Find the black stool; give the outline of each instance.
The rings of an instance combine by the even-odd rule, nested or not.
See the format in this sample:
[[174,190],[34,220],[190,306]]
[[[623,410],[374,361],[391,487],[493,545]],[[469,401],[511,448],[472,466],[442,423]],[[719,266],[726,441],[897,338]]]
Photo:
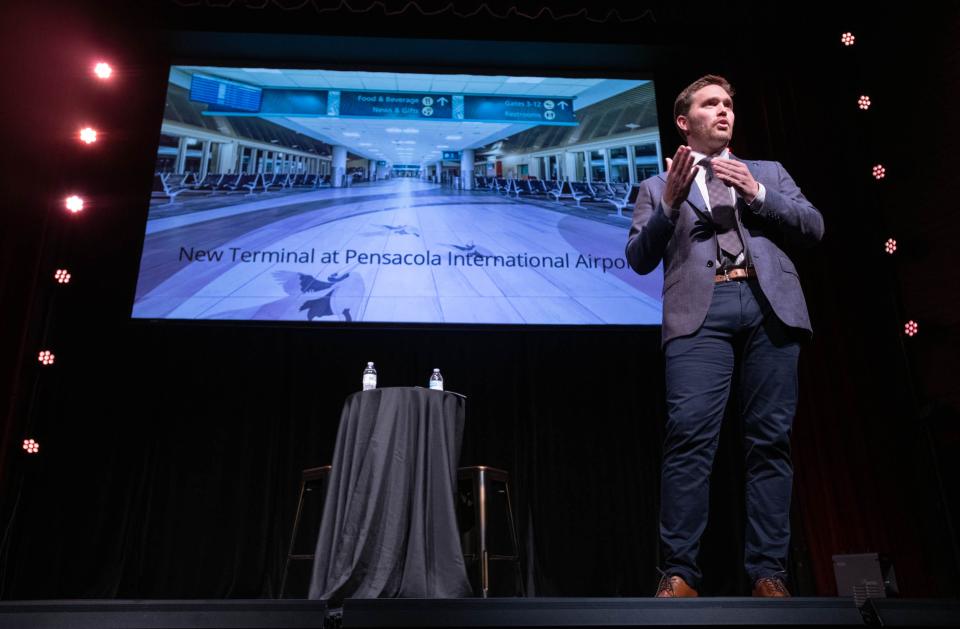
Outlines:
[[[521,572],[519,547],[510,497],[508,472],[485,466],[462,467],[458,471],[458,517],[462,548],[470,580],[476,594],[485,598],[491,594],[491,581],[494,588],[494,595],[513,596],[524,595],[524,586]],[[506,587],[508,571],[513,573],[512,591]],[[491,570],[496,574],[495,578],[491,580]]]
[[[302,470],[298,503],[292,530],[290,542],[280,589],[279,598],[285,598],[288,580],[296,581],[296,590],[295,597],[306,598],[311,577],[318,532],[327,489],[328,480],[331,469],[330,465]],[[290,580],[292,569],[295,573]]]

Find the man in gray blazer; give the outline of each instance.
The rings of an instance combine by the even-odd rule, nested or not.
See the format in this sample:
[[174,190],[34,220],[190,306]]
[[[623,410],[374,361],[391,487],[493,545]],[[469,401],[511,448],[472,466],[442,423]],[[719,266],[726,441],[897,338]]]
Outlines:
[[707,523],[710,475],[735,364],[739,360],[739,395],[745,445],[747,523],[745,534],[745,566],[756,596],[790,596],[785,584],[792,482],[790,432],[797,401],[797,364],[801,340],[812,332],[796,268],[782,248],[786,244],[816,244],[825,232],[822,217],[779,162],[739,160],[728,149],[734,126],[733,89],[724,78],[708,74],[684,89],[675,101],[674,120],[685,142],[667,162],[667,172],[641,182],[625,254],[636,273],[649,274],[663,261],[664,275],[662,340],[666,359],[666,392],[668,415],[662,467],[660,529],[663,565],[657,597],[696,596],[702,574],[697,565],[698,543]]

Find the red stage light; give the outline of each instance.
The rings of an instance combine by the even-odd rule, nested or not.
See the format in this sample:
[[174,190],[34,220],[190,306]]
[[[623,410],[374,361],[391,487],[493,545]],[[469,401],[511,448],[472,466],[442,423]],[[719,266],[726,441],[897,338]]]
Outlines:
[[113,72],[112,68],[108,63],[104,62],[98,62],[94,67],[93,71],[97,78],[102,80],[106,80],[110,78]]
[[38,359],[43,365],[51,365],[55,362],[55,357],[48,349],[43,351],[39,352]]
[[904,331],[907,336],[912,337],[918,333],[918,325],[915,321],[911,320],[904,325]]
[[83,210],[84,206],[84,202],[82,198],[76,195],[71,195],[65,199],[65,205],[66,209],[73,213],[77,213]]
[[36,454],[39,450],[39,443],[32,439],[24,439],[22,448],[29,454]]
[[855,43],[855,38],[853,34],[849,32],[844,32],[841,37],[841,42],[846,46],[851,46]]
[[86,144],[91,144],[97,142],[97,131],[90,127],[85,127],[80,130],[79,135],[80,140]]
[[885,243],[885,252],[888,254],[892,254],[896,252],[897,246],[897,242],[894,238],[889,238]]
[[871,105],[871,100],[869,96],[863,95],[858,98],[858,105],[861,110],[868,110]]
[[886,173],[885,168],[883,165],[878,164],[872,167],[872,174],[875,179],[880,180],[884,178]]
[[54,276],[57,282],[63,284],[69,283],[71,276],[69,272],[65,269],[57,269]]

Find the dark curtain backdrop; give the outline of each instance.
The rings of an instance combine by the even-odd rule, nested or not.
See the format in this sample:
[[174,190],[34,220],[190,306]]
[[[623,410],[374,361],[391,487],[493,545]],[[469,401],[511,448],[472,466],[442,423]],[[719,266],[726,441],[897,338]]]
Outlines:
[[[382,386],[424,384],[432,367],[442,368],[448,388],[469,396],[462,464],[487,464],[511,471],[529,591],[538,595],[646,595],[656,583],[659,452],[664,410],[659,330],[362,330],[134,322],[128,320],[169,58],[159,26],[302,32],[311,21],[303,13],[175,9],[168,14],[94,13],[54,6],[6,10],[3,56],[23,60],[3,68],[11,124],[2,172],[6,199],[0,265],[3,330],[2,380],[5,418],[0,453],[0,595],[4,598],[143,597],[265,597],[277,594],[296,501],[300,469],[328,463],[343,397],[358,388],[365,361],[376,361]],[[825,216],[828,235],[819,248],[795,253],[817,334],[801,357],[801,402],[794,433],[795,483],[792,571],[798,594],[833,594],[832,553],[881,551],[892,557],[905,595],[957,595],[956,477],[947,470],[957,454],[956,337],[950,237],[958,228],[949,159],[956,144],[956,8],[934,14],[813,16],[810,11],[728,7],[725,42],[718,48],[701,17],[671,6],[657,6],[658,22],[620,25],[409,18],[375,21],[343,18],[324,27],[329,34],[449,36],[658,44],[642,62],[656,78],[665,150],[677,147],[670,127],[672,95],[702,72],[723,71],[739,89],[734,153],[742,157],[781,160]],[[738,424],[725,423],[712,491],[711,521],[702,546],[706,594],[745,594],[742,570],[742,474]],[[121,59],[121,92],[93,91],[81,76],[94,52]],[[84,155],[65,139],[75,128],[80,110],[108,129],[107,143]],[[83,219],[63,219],[58,191],[81,183],[94,202]],[[76,280],[65,290],[50,291],[50,270],[69,261]],[[900,333],[902,311],[921,318],[921,337],[906,344]],[[895,262],[882,254],[883,239],[903,232],[904,256]],[[877,103],[866,123],[853,105],[866,85]],[[839,31],[857,30],[861,49],[839,56]],[[58,364],[44,372],[34,359],[39,346],[54,347]],[[27,434],[41,441],[41,456],[23,457],[19,444]],[[875,162],[888,164],[889,180],[878,187],[868,177]]]
[[[61,419],[43,430],[44,456],[35,462],[22,497],[6,581],[8,597],[139,596],[267,596],[276,594],[294,512],[300,469],[329,463],[344,396],[358,388],[359,374],[368,359],[376,360],[381,386],[424,384],[433,366],[442,368],[447,388],[469,396],[462,463],[500,466],[513,474],[523,535],[533,534],[545,594],[643,593],[652,577],[661,379],[655,339],[619,334],[602,335],[413,333],[344,334],[295,329],[157,327],[128,328],[122,343],[103,346],[99,340],[70,350],[92,358],[136,347],[136,358],[99,367],[60,386],[61,393],[49,412]],[[580,356],[592,367],[572,368],[567,357]],[[60,578],[50,582],[50,565],[59,566]]]

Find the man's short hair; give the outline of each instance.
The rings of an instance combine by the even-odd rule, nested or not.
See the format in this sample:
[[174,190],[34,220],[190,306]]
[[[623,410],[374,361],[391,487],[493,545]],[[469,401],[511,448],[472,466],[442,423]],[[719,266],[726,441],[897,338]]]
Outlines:
[[[691,106],[694,93],[709,85],[718,85],[728,93],[732,98],[735,93],[734,89],[724,77],[710,74],[699,78],[682,90],[675,100],[674,107],[674,124],[676,125],[677,118],[681,115],[687,116]],[[677,129],[683,139],[686,140],[686,133],[677,125]]]

